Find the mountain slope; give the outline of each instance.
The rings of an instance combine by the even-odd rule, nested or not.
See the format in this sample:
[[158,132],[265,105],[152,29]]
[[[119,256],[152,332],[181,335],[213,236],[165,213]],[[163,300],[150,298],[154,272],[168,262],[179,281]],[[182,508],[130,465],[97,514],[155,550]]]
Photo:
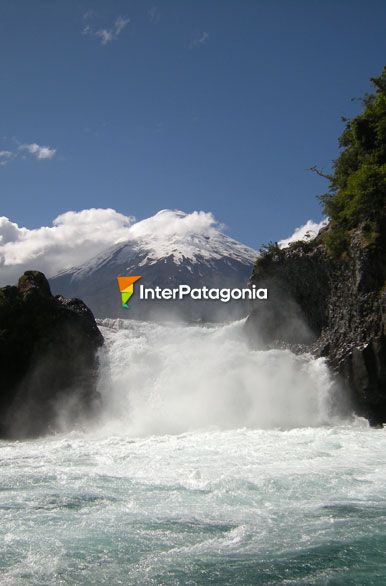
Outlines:
[[203,286],[225,288],[246,286],[257,254],[254,250],[223,234],[215,224],[212,216],[199,212],[188,214],[178,211],[162,210],[152,217],[132,225],[129,241],[119,243],[80,266],[63,272],[50,280],[52,289],[63,294],[82,298],[98,317],[120,317],[146,319],[158,317],[178,317],[190,320],[215,320],[239,316],[246,313],[245,305],[239,301],[227,303],[212,301],[142,301],[135,294],[130,301],[128,310],[122,308],[116,281],[117,275],[142,275],[141,283],[147,287],[175,287],[183,283],[197,288]]

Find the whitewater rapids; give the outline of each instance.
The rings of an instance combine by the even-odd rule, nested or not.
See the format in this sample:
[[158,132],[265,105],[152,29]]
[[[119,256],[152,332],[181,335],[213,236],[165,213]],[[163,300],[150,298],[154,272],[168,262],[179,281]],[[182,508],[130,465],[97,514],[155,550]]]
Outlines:
[[33,441],[0,443],[0,535],[0,572],[2,585],[176,585],[329,584],[382,585],[386,571],[386,431],[370,429],[365,421],[348,416],[336,400],[336,391],[324,361],[280,351],[251,351],[242,337],[242,322],[216,327],[158,325],[138,322],[106,321],[102,327],[107,343],[100,386],[104,404],[102,418],[85,428]]
[[119,431],[132,435],[173,434],[209,428],[232,429],[243,427],[260,428],[318,426],[336,421],[336,399],[328,369],[323,359],[315,360],[309,356],[296,356],[288,350],[253,351],[249,348],[244,335],[244,320],[216,327],[188,326],[179,324],[159,325],[155,323],[119,320],[102,320],[102,331],[109,349],[100,386],[105,405],[104,420],[106,431]]

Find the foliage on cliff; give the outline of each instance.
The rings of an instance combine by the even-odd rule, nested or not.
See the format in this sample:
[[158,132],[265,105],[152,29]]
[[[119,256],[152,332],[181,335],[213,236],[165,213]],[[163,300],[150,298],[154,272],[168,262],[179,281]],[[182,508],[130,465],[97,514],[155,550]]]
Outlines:
[[331,220],[315,239],[305,242],[297,241],[282,249],[274,242],[263,247],[254,267],[251,282],[258,287],[268,287],[268,300],[262,305],[256,304],[246,323],[246,330],[255,347],[289,347],[301,352],[308,351],[317,356],[324,356],[346,386],[355,411],[375,425],[386,424],[386,191],[386,67],[380,77],[373,80],[375,93],[364,98],[362,113],[346,123],[346,127],[340,139],[341,153],[334,163],[329,193],[322,197],[325,212]]
[[385,214],[386,194],[386,66],[379,77],[371,79],[376,91],[363,99],[363,111],[356,117],[346,122],[346,126],[339,140],[342,151],[334,163],[329,192],[321,197],[325,213],[330,219],[330,228],[322,235],[329,250],[333,255],[338,255],[345,250],[350,230],[362,224],[368,243],[375,242],[379,229],[379,223]]

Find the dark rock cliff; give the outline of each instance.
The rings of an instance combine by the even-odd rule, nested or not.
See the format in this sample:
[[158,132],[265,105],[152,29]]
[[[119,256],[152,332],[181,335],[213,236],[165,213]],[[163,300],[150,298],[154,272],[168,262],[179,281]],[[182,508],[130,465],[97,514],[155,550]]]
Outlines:
[[104,341],[91,312],[80,299],[67,299],[61,296],[52,296],[49,285],[44,275],[37,271],[28,271],[21,276],[17,286],[8,286],[0,289],[0,436],[14,438],[32,437],[54,431],[60,426],[61,418],[66,418],[68,422],[74,423],[93,411],[98,405],[99,398],[96,388],[98,365],[97,351]]
[[296,351],[308,351],[317,356],[325,356],[333,370],[344,383],[350,394],[355,411],[368,419],[372,425],[386,423],[386,221],[382,222],[375,236],[367,234],[365,226],[352,231],[346,252],[339,258],[333,258],[328,254],[321,234],[312,242],[298,242],[283,250],[273,247],[257,261],[251,281],[259,287],[269,287],[268,301],[256,304],[247,320],[246,329],[253,344],[269,346],[287,346]]

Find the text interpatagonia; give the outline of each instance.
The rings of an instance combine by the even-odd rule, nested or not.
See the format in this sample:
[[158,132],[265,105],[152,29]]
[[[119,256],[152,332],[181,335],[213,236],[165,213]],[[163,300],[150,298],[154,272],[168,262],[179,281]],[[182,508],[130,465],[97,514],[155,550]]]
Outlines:
[[268,298],[268,290],[265,288],[256,288],[255,284],[248,288],[209,288],[205,286],[198,288],[193,288],[185,284],[181,284],[175,288],[162,288],[158,286],[153,288],[142,285],[139,286],[139,296],[141,300],[181,300],[187,298],[194,300],[219,300],[225,303],[229,302],[231,299],[236,300],[252,300],[256,299],[260,300],[264,300]]

